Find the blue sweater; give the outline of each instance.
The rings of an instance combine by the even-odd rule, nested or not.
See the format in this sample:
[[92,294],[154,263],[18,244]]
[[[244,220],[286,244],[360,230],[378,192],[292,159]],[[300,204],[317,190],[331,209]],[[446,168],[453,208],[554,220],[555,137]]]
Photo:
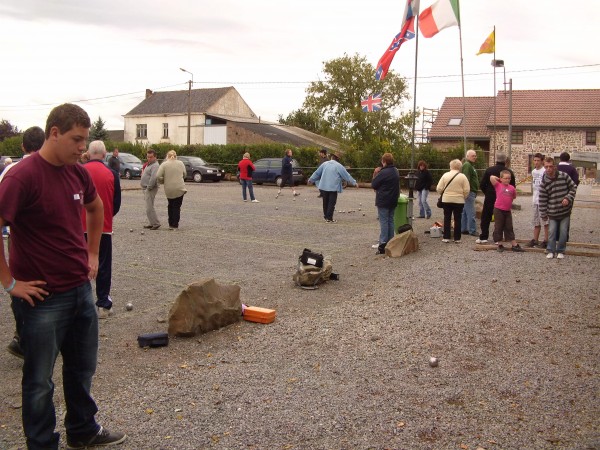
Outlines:
[[343,179],[352,185],[356,185],[357,183],[340,163],[334,160],[329,160],[319,166],[309,179],[309,182],[314,183],[319,189],[324,191],[341,193],[343,190],[342,183]]

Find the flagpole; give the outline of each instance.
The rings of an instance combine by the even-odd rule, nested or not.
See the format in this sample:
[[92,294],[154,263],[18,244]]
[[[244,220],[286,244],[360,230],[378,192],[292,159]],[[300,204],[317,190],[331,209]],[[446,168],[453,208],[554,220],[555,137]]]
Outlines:
[[460,2],[457,0],[458,14],[459,39],[460,47],[460,52],[461,74],[462,93],[463,105],[463,116],[464,146],[464,152],[466,157],[467,147],[467,142],[466,119],[466,103],[465,96],[464,77],[463,60],[462,37],[462,29],[460,15]]
[[408,210],[407,212],[409,224],[412,225],[414,204],[413,203],[414,199],[413,199],[416,176],[414,172],[415,141],[416,123],[417,95],[417,85],[418,63],[418,40],[419,42],[418,34],[418,13],[414,19],[415,43],[415,57],[414,80],[413,107],[412,137],[411,144],[411,152],[410,169],[407,178],[407,182],[409,190],[409,195]]
[[494,74],[494,89],[493,93],[494,99],[494,121],[493,125],[492,146],[492,150],[493,150],[492,154],[493,158],[492,162],[495,162],[496,152],[495,138],[496,136],[496,104],[497,100],[496,83],[496,54],[495,47],[496,49],[495,41],[496,43],[495,28],[495,24],[493,29],[494,41],[494,54],[493,58]]

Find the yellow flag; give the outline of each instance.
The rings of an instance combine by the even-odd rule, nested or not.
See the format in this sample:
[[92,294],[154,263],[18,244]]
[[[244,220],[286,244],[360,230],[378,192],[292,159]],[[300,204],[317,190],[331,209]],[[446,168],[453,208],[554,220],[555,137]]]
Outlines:
[[476,54],[479,55],[485,53],[494,53],[495,51],[495,29],[487,38],[483,44],[482,44],[478,53]]

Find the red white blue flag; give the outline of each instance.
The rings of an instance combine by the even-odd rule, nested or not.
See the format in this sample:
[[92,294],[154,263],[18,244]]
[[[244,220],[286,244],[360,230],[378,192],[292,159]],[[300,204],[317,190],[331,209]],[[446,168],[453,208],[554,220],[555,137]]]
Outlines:
[[372,95],[361,101],[362,112],[370,112],[379,111],[381,108],[381,93],[377,93]]
[[419,12],[419,0],[407,0],[400,32],[395,36],[388,48],[377,64],[376,75],[376,80],[383,80],[387,74],[392,61],[396,53],[404,41],[411,39],[415,37],[414,24],[415,18]]

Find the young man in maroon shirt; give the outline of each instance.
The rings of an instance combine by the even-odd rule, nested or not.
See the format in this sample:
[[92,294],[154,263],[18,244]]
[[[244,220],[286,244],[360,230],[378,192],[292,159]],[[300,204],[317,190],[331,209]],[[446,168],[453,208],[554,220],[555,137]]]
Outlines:
[[[98,319],[93,299],[90,280],[96,278],[98,269],[99,245],[103,219],[103,206],[88,172],[77,163],[85,149],[91,123],[88,114],[77,105],[65,104],[53,109],[47,119],[44,144],[40,150],[13,168],[0,185],[0,226],[7,224],[13,227],[9,265],[6,260],[4,248],[0,245],[0,282],[20,310],[21,324],[21,345],[24,355],[22,386],[22,420],[28,449],[59,449],[59,434],[55,431],[56,421],[54,405],[52,374],[58,354],[63,354],[63,386],[66,408],[65,425],[67,436],[67,448],[82,448],[95,445],[110,445],[123,442],[127,437],[121,433],[111,433],[95,422],[97,407],[90,393],[92,378],[96,370],[98,347]],[[88,242],[84,238],[81,215],[83,207],[87,213]]]

